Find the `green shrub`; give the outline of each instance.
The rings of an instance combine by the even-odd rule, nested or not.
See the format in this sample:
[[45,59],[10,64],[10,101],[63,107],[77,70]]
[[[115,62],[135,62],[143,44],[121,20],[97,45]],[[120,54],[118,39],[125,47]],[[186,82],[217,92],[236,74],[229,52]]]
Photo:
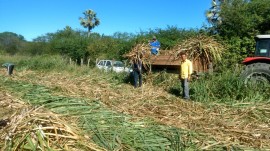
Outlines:
[[[270,85],[256,85],[258,86],[250,85],[246,85],[240,80],[238,72],[234,72],[230,70],[228,70],[221,73],[216,73],[212,75],[205,74],[198,79],[190,82],[190,91],[191,99],[196,101],[205,103],[212,102],[216,102],[231,103],[236,102],[265,101],[269,101],[270,94],[266,92],[270,92]],[[177,75],[174,75],[162,72],[155,76],[154,75],[153,84],[159,86],[163,86],[168,92],[180,97],[182,92],[181,85],[180,87],[180,82],[177,78]]]
[[270,98],[270,97],[269,93],[265,93],[265,91],[270,91],[270,87],[259,85],[255,86],[251,86],[245,85],[243,81],[239,79],[238,73],[235,73],[229,70],[227,71],[219,74],[211,75],[203,77],[200,79],[191,83],[191,92],[193,92],[192,97],[193,99],[201,102],[205,102],[214,101],[228,103],[238,101],[242,101],[246,102],[253,101],[265,101]]

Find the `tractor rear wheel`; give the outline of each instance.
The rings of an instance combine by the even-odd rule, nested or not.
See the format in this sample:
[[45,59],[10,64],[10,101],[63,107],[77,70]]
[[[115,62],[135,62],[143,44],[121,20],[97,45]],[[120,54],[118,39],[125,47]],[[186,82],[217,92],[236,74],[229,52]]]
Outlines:
[[249,84],[247,83],[254,84],[270,84],[270,64],[264,63],[255,63],[247,65],[241,74],[241,78],[243,79],[245,84]]

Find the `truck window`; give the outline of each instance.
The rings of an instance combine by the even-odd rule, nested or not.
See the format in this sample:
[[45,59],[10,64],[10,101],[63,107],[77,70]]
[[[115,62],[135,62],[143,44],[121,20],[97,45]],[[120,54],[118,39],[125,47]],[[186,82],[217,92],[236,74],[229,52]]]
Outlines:
[[107,61],[106,64],[106,66],[111,66],[111,62],[109,61]]
[[104,61],[100,61],[98,64],[98,65],[103,66],[104,65]]
[[115,61],[114,64],[115,67],[124,67],[124,64],[120,61]]

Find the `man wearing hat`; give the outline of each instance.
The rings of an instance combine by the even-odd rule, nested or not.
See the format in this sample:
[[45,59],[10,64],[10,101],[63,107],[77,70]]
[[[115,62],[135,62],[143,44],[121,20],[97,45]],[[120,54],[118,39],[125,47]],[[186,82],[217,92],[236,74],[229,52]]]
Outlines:
[[160,46],[160,42],[157,40],[155,36],[153,36],[153,38],[151,42],[150,41],[151,50],[151,54],[158,55]]

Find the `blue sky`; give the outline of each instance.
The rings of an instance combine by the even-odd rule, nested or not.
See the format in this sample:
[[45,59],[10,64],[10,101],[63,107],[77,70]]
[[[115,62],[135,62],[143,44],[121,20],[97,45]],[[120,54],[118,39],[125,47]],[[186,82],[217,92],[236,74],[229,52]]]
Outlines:
[[16,33],[24,36],[26,40],[30,41],[34,38],[63,29],[67,26],[69,26],[73,29],[88,30],[80,26],[79,17],[83,17],[83,12],[88,9],[94,10],[101,22],[92,32],[96,32],[101,34],[110,35],[116,32],[126,32],[135,34],[140,32],[158,28],[165,29],[169,26],[174,26],[187,29],[192,28],[201,28],[203,24],[207,24],[205,17],[205,11],[211,7],[211,0],[132,0],[0,0],[0,33],[7,31]]

